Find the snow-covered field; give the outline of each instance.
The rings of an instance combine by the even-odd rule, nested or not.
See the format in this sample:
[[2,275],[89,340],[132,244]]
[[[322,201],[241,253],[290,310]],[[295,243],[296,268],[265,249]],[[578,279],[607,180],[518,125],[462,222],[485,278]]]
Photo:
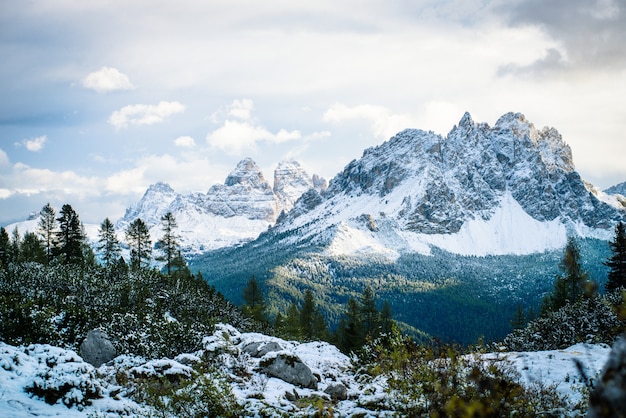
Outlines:
[[[205,338],[203,349],[195,353],[178,355],[175,359],[147,360],[135,357],[121,356],[106,364],[96,368],[85,362],[75,352],[47,345],[33,345],[26,347],[15,347],[0,342],[0,416],[10,418],[37,417],[81,417],[150,416],[150,408],[133,400],[131,389],[119,383],[118,376],[180,376],[187,378],[197,375],[192,366],[206,358],[218,367],[240,404],[244,406],[246,415],[253,416],[261,411],[292,415],[305,415],[314,411],[312,403],[302,402],[308,399],[334,399],[334,414],[339,417],[361,414],[365,416],[390,416],[392,412],[378,409],[369,410],[368,405],[383,404],[386,395],[384,379],[363,380],[355,376],[350,358],[344,355],[334,346],[322,342],[300,343],[255,333],[241,333],[229,325],[219,325],[214,335]],[[564,350],[520,353],[491,353],[484,355],[482,359],[507,362],[519,372],[523,383],[541,383],[548,386],[552,385],[574,405],[581,399],[584,384],[575,362],[582,364],[587,377],[594,378],[599,374],[611,350],[607,345],[579,344]],[[273,376],[266,366],[280,356],[305,365],[317,383],[306,388]],[[52,394],[47,400],[40,397],[43,393]]]

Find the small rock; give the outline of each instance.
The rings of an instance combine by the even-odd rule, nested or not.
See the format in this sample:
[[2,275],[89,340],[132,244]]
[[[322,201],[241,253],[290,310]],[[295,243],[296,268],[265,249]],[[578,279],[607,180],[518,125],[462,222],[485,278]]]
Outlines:
[[291,392],[285,392],[285,398],[291,402],[294,402],[300,399],[300,397],[296,390],[295,389]]
[[337,401],[346,400],[348,397],[348,391],[346,386],[341,383],[332,383],[323,391],[330,396],[332,400]]
[[260,358],[271,352],[280,351],[284,349],[276,342],[265,342],[267,343],[259,342],[250,343],[243,347],[242,351],[250,355],[251,357]]

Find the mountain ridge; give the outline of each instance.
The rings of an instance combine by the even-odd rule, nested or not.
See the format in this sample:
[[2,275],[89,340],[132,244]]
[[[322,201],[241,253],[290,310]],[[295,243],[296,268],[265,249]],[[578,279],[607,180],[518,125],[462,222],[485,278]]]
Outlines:
[[[305,193],[289,214],[280,218],[273,230],[282,235],[296,229],[302,236],[317,235],[319,244],[333,245],[332,235],[324,231],[343,230],[347,243],[357,235],[366,236],[370,242],[366,245],[376,254],[376,246],[396,253],[415,251],[423,253],[434,245],[461,254],[476,255],[517,253],[510,248],[479,248],[489,244],[479,236],[487,230],[486,238],[495,237],[503,227],[512,236],[516,223],[536,225],[533,231],[542,235],[535,246],[529,246],[519,253],[528,253],[563,247],[567,234],[608,239],[616,222],[624,219],[625,209],[617,200],[597,197],[576,171],[570,148],[555,128],[536,129],[521,113],[508,113],[499,118],[493,128],[484,123],[476,124],[467,112],[446,137],[415,129],[404,130],[379,146],[366,149],[360,159],[351,161],[331,182],[324,194]],[[455,249],[454,240],[469,240],[476,250]],[[508,224],[490,222],[499,209],[510,218]],[[384,245],[390,230],[401,239],[389,248]],[[560,239],[553,240],[555,229]],[[354,251],[368,252],[366,247]],[[372,226],[386,225],[387,229]]]

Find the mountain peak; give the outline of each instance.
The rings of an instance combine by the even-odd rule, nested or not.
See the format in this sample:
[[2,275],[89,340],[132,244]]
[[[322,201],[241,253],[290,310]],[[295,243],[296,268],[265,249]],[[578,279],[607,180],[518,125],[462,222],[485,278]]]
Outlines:
[[157,193],[166,194],[171,194],[175,193],[174,189],[167,183],[163,182],[156,182],[158,183],[151,184],[146,191],[144,195]]
[[225,185],[228,186],[243,185],[258,189],[265,189],[270,187],[268,182],[265,179],[260,169],[253,159],[248,157],[240,161],[235,168],[227,177],[225,181]]
[[474,126],[474,122],[469,112],[466,111],[463,116],[459,122],[459,127],[464,126]]

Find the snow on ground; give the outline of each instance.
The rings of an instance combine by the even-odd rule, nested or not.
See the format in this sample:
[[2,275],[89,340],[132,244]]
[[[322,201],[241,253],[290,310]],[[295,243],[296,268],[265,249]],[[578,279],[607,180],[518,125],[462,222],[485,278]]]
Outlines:
[[538,383],[542,383],[546,385],[555,385],[558,393],[569,398],[569,402],[574,405],[580,401],[585,383],[577,366],[577,362],[581,365],[587,378],[596,380],[600,374],[611,350],[607,344],[590,344],[580,343],[566,349],[534,352],[487,353],[483,358],[488,359],[496,359],[509,362],[520,373],[522,384],[528,385]]
[[[357,205],[362,212],[347,220],[339,220],[327,250],[330,255],[354,255],[373,254],[385,256],[393,261],[399,257],[401,253],[412,252],[429,255],[433,246],[456,254],[472,256],[501,255],[506,254],[523,255],[562,248],[566,243],[568,228],[558,219],[547,222],[538,221],[527,214],[508,191],[502,198],[499,206],[488,220],[474,219],[465,222],[459,232],[451,234],[425,234],[404,230],[389,216],[371,215],[378,228],[373,231],[359,220],[363,213],[379,214],[379,208],[375,208],[376,199],[369,196],[362,197],[362,205]],[[582,236],[594,236],[594,230],[577,226],[576,231]],[[365,211],[372,208],[372,212]]]
[[499,206],[489,220],[476,219],[465,222],[458,233],[446,235],[419,235],[422,241],[456,254],[474,256],[499,255],[507,254],[522,255],[563,248],[567,239],[567,228],[558,218],[552,221],[544,222],[536,220],[526,213],[519,203],[514,199],[510,192],[506,192],[503,197]]
[[[173,359],[145,360],[141,358],[122,355],[97,369],[85,363],[75,352],[47,345],[31,345],[27,347],[14,347],[0,342],[0,416],[18,418],[37,416],[41,417],[132,416],[150,414],[150,409],[128,398],[128,389],[117,383],[116,376],[123,372],[128,376],[167,376],[171,373],[188,378],[195,373],[190,365],[205,359],[217,364],[224,374],[240,404],[244,405],[246,415],[252,416],[263,413],[308,416],[316,410],[310,400],[323,399],[330,403],[329,388],[342,386],[346,389],[345,398],[335,400],[333,407],[336,416],[345,417],[357,414],[374,417],[392,416],[392,411],[384,411],[387,397],[384,377],[363,379],[354,373],[351,359],[340,352],[336,347],[324,342],[299,343],[256,333],[241,333],[230,325],[218,325],[214,334],[203,339],[203,349],[195,353],[182,354]],[[610,351],[607,345],[577,344],[567,349],[537,352],[488,353],[481,356],[485,360],[508,363],[520,373],[522,383],[528,385],[539,383],[548,386],[554,385],[559,393],[568,397],[572,406],[581,400],[584,381],[575,362],[580,363],[588,378],[597,379]],[[317,380],[317,388],[306,388],[266,374],[263,365],[280,356],[297,359],[308,367]],[[57,395],[47,401],[35,395],[39,387]]]

